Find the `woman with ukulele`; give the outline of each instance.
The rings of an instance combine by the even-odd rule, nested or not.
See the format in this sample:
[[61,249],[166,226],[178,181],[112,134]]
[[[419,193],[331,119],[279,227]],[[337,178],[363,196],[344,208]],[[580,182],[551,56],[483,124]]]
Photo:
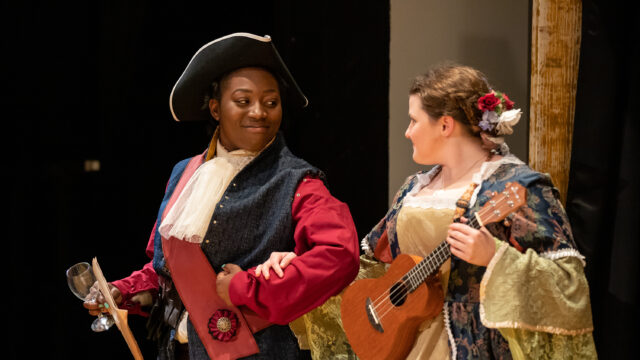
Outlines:
[[[393,263],[384,278],[391,273],[399,254],[409,254],[424,257],[437,253],[441,264],[437,276],[428,278],[429,296],[421,302],[441,305],[433,316],[421,323],[404,348],[396,343],[381,345],[391,331],[372,330],[377,317],[383,329],[394,312],[378,293],[364,295],[372,300],[373,316],[365,313],[365,302],[354,304],[350,296],[359,281],[342,293],[342,321],[347,337],[339,331],[339,318],[329,309],[316,314],[315,318],[324,318],[329,325],[317,326],[311,337],[325,344],[312,347],[314,358],[353,358],[352,348],[361,359],[593,359],[597,357],[592,335],[593,328],[588,286],[584,273],[584,258],[576,248],[567,216],[549,176],[535,171],[509,152],[503,137],[512,133],[521,113],[507,95],[491,88],[483,74],[473,68],[454,65],[443,65],[415,78],[410,88],[409,105],[410,123],[404,135],[413,143],[413,161],[423,165],[436,165],[431,170],[410,176],[398,191],[386,215],[363,240],[359,280],[381,276],[385,263]],[[523,191],[522,205],[503,221],[479,223],[480,216],[505,189],[506,184],[517,184]],[[266,275],[271,267],[281,271],[283,254],[259,265],[257,271]],[[397,300],[401,292],[386,287],[386,302]],[[362,312],[348,328],[347,317],[355,312]],[[406,295],[406,302],[396,308],[406,307],[415,292]],[[452,257],[445,261],[441,253],[442,248]],[[377,350],[383,347],[391,350],[387,356]]]
[[[430,170],[410,176],[398,191],[387,214],[361,242],[366,255],[388,262],[402,253],[425,257],[444,240],[450,245],[451,258],[440,269],[440,283],[444,296],[444,305],[439,315],[421,324],[407,359],[506,359],[515,358],[538,359],[596,358],[588,286],[583,270],[584,258],[576,248],[567,216],[549,176],[535,171],[510,153],[502,137],[512,133],[521,113],[507,95],[491,88],[482,72],[469,67],[445,64],[415,78],[410,88],[409,105],[410,122],[405,135],[413,144],[413,161],[423,165],[437,165]],[[509,182],[522,184],[526,190],[526,202],[506,220],[475,228],[467,225],[475,220],[474,214]]]

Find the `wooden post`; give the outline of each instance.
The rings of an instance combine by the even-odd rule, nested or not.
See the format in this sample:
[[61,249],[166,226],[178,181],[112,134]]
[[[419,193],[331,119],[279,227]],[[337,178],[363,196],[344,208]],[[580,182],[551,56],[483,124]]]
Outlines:
[[575,99],[578,73],[581,32],[582,4],[581,0],[533,0],[532,11],[531,76],[530,120],[529,137],[529,164],[533,169],[550,174],[561,195],[561,201],[565,203],[569,177],[575,107]]

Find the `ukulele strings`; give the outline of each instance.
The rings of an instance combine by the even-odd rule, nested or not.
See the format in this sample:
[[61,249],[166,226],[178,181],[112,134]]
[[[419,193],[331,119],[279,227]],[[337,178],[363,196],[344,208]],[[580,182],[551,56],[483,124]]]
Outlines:
[[[388,293],[389,295],[381,299],[387,293],[386,291],[373,301],[373,306],[376,311],[384,311],[383,315],[379,317],[380,319],[390,311],[394,307],[393,302],[404,296],[401,292],[399,296],[396,296],[401,289],[399,287]],[[415,272],[410,271],[406,281],[413,283],[414,278],[419,275],[424,276],[418,273],[426,265],[431,265],[428,261],[426,262],[422,262],[416,267],[421,267]],[[504,201],[509,199],[509,197],[504,197],[499,200],[490,208],[483,208],[477,212],[478,216],[482,216],[489,212],[494,211],[495,207],[499,205]],[[478,230],[477,217],[475,216],[466,224]],[[439,250],[434,254],[439,256],[441,253],[441,249],[437,249]],[[387,305],[383,308],[378,309],[382,305]],[[387,299],[391,299],[393,301],[386,302]],[[450,256],[450,252],[447,256]]]
[[[375,310],[382,314],[378,316],[379,320],[380,320],[390,312],[395,307],[394,302],[403,297],[407,295],[412,291],[407,291],[406,290],[406,295],[403,292],[398,293],[395,289],[389,296],[390,301],[386,302],[386,299],[382,299],[382,304],[375,305]],[[451,254],[447,251],[447,247],[441,247],[439,246],[435,253],[439,258],[441,254],[446,259]],[[411,287],[415,290],[420,284],[412,282],[411,278],[416,276],[410,275],[407,279],[407,281],[411,282]],[[428,272],[430,272],[438,268],[433,264],[433,269]],[[381,306],[380,310],[377,306]]]
[[[399,287],[389,292],[386,291],[376,298],[372,303],[373,307],[376,312],[385,312],[378,318],[380,319],[394,308],[393,302],[399,299],[403,296],[400,287]],[[477,212],[477,216],[474,216],[465,224],[476,229],[480,228],[477,218],[478,216],[482,217],[489,212],[495,211],[495,207],[502,204],[501,203],[510,199],[509,197],[505,196],[499,200],[491,207],[481,209]],[[419,276],[425,276],[419,272],[421,272],[423,267],[430,265],[430,261],[422,262],[416,266],[421,268],[412,272],[410,269],[408,276],[405,280],[412,283],[415,278]],[[441,255],[443,250],[439,248],[435,254],[437,256]],[[432,271],[431,269],[428,273]]]
[[[385,316],[394,306],[393,302],[397,300],[403,296],[400,288],[397,288],[392,291],[387,293],[386,291],[373,301],[373,306],[376,311],[384,311]],[[410,271],[407,278],[405,280],[413,284],[414,279],[419,276],[424,277],[423,273],[419,273],[422,269],[424,267],[432,264],[428,261],[426,262],[422,262],[416,266],[417,270]],[[503,199],[497,201],[492,208],[483,208],[476,213],[480,216],[484,216],[486,213],[494,210],[493,208],[501,203],[509,198],[504,197]],[[476,228],[479,228],[477,221],[477,217],[473,216],[466,225]],[[448,250],[448,248],[443,249],[438,247],[433,255],[436,256],[442,255],[444,250]],[[428,273],[436,269],[429,269]],[[383,308],[378,308],[381,306],[387,305]],[[384,298],[381,298],[387,294],[389,295]],[[388,298],[392,301],[387,302]],[[446,257],[450,256],[450,252]],[[382,319],[382,316],[378,317]],[[432,257],[430,253],[430,257]]]

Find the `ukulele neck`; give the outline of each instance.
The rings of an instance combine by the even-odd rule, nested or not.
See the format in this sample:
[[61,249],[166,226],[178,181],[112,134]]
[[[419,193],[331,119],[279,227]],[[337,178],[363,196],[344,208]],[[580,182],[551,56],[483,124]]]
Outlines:
[[436,272],[440,267],[451,255],[449,245],[446,241],[442,241],[431,253],[415,266],[403,277],[403,281],[408,287],[409,292],[413,292],[417,288],[427,279],[427,277]]
[[[409,286],[409,291],[412,292],[417,288],[431,275],[437,271],[440,267],[451,255],[449,244],[445,241],[442,241],[432,252],[413,268],[403,277],[403,281]],[[479,229],[482,225],[475,217],[466,224],[475,229]]]

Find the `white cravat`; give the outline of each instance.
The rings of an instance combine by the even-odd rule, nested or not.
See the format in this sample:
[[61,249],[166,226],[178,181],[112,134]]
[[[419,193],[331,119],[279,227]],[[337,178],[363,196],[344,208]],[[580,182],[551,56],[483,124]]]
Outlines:
[[199,166],[185,186],[179,197],[164,219],[159,229],[160,234],[165,238],[175,237],[189,242],[198,243],[202,242],[217,204],[231,181],[257,154],[246,150],[237,150],[229,152],[218,141],[216,147],[216,156],[212,159]]

